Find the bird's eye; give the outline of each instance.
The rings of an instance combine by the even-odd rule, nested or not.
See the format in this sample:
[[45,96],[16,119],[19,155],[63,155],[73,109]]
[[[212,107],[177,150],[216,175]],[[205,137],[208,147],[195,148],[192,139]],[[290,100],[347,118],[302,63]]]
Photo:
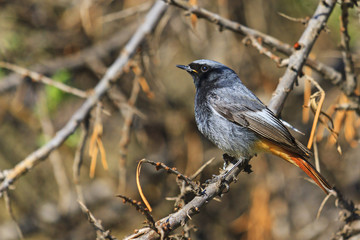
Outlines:
[[209,69],[209,67],[205,65],[201,66],[201,71],[203,72],[207,72]]

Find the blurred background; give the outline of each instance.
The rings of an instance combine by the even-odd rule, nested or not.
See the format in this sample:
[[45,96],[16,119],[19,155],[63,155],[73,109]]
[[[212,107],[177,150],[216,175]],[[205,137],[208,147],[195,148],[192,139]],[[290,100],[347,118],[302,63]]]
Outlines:
[[[89,142],[95,128],[95,109],[91,113],[88,139],[85,146],[84,159],[80,174],[80,183],[86,204],[92,212],[113,235],[120,239],[143,226],[144,217],[131,206],[123,204],[115,195],[120,194],[140,200],[135,181],[135,172],[138,161],[144,158],[174,167],[189,176],[209,159],[216,158],[196,180],[203,182],[218,173],[223,164],[222,152],[198,133],[194,119],[194,87],[190,76],[174,66],[204,58],[219,61],[235,70],[245,84],[266,104],[269,100],[284,70],[254,48],[242,44],[243,36],[226,30],[222,31],[215,25],[199,18],[193,25],[189,15],[179,8],[170,5],[154,32],[141,46],[133,59],[132,68],[125,72],[102,100],[99,122],[103,128],[102,139],[109,170],[103,169],[99,155],[94,178],[90,178]],[[95,86],[142,21],[154,1],[127,0],[117,1],[104,0],[62,1],[41,0],[11,1],[1,0],[0,5],[0,59],[40,73],[79,89],[90,90]],[[306,175],[299,169],[275,157],[260,155],[251,160],[253,174],[240,173],[237,183],[231,185],[230,191],[221,198],[221,202],[213,201],[189,222],[195,227],[191,232],[191,239],[330,239],[340,226],[339,213],[332,198],[326,203],[320,217],[316,219],[317,212],[325,196],[317,186],[306,180]],[[81,141],[81,127],[64,144],[39,165],[17,181],[9,192],[13,213],[26,239],[94,239],[97,235],[79,207],[73,176],[73,165],[76,149]],[[85,100],[1,68],[0,77],[0,170],[10,169],[49,140],[57,130],[61,129]],[[263,32],[291,45],[298,40],[304,29],[304,25],[279,16],[279,12],[297,18],[304,18],[313,14],[319,1],[309,0],[243,0],[239,1],[219,0],[205,1],[199,0],[198,5],[222,16]],[[360,168],[358,138],[360,122],[355,112],[338,111],[343,115],[331,115],[340,124],[338,143],[342,151],[341,155],[327,130],[322,131],[323,137],[318,135],[317,144],[322,174],[348,198],[359,204],[360,197]],[[143,190],[152,207],[155,221],[173,212],[173,202],[164,199],[180,194],[175,177],[148,165],[143,165],[140,178]],[[329,20],[326,32],[322,32],[310,55],[342,72],[344,67],[339,49],[340,9],[338,5]],[[281,117],[303,132],[304,136],[294,133],[295,137],[306,145],[311,128],[313,113],[308,122],[302,121],[304,83],[300,81],[287,100]],[[360,34],[359,9],[350,9],[349,24],[350,42],[357,74],[359,73],[359,40]],[[0,201],[0,239],[19,239],[16,226],[6,208],[5,201]],[[315,78],[326,92],[324,111],[345,99],[338,88],[314,73]],[[133,104],[136,110],[132,118],[124,106],[126,102]],[[134,85],[136,79],[143,81],[138,94]]]

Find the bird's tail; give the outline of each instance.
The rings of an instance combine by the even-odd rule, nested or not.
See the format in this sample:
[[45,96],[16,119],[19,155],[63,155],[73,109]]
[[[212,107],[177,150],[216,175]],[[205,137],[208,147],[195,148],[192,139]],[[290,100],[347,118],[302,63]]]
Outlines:
[[309,177],[313,179],[316,184],[327,194],[332,190],[332,188],[323,176],[306,160],[302,159],[303,158],[290,157],[292,161],[289,161],[292,163],[302,169]]
[[285,151],[280,147],[272,144],[266,143],[263,142],[261,147],[265,150],[266,150],[297,166],[303,170],[327,195],[330,191],[331,193],[332,188],[325,178],[306,160],[300,157],[292,156],[294,155]]

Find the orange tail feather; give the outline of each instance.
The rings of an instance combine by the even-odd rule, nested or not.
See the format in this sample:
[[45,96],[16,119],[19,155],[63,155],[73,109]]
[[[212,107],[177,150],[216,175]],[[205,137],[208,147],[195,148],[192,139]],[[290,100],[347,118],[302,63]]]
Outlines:
[[270,142],[260,141],[257,146],[264,151],[269,152],[270,152],[275,155],[280,157],[285,160],[297,166],[303,170],[327,195],[332,189],[332,188],[323,176],[306,160],[301,158],[302,157],[297,157],[291,156],[291,154],[284,150],[282,148],[271,143]]
[[292,157],[290,157],[294,163],[296,165],[304,171],[309,177],[313,179],[318,186],[328,195],[332,188],[326,180],[312,165],[305,160],[300,158]]

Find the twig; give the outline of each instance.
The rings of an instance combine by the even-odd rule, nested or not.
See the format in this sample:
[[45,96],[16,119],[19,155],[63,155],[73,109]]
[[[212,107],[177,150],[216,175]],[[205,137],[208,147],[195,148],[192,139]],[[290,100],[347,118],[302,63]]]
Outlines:
[[150,227],[154,230],[156,230],[155,226],[155,222],[152,216],[147,208],[143,207],[140,201],[137,201],[125,196],[121,195],[118,195],[116,196],[122,199],[123,199],[123,204],[128,203],[136,208],[137,212],[138,211],[145,216],[147,220],[150,225]]
[[298,41],[299,48],[290,56],[288,66],[283,76],[282,76],[273,96],[269,102],[268,106],[277,116],[281,111],[286,99],[289,93],[292,89],[295,82],[298,76],[301,76],[303,67],[310,52],[316,40],[324,26],[337,2],[336,0],[322,0],[319,4],[312,17],[309,21],[308,25],[302,35]]
[[[158,230],[162,229],[165,235],[165,236],[170,232],[180,226],[185,224],[192,216],[200,212],[200,208],[204,206],[211,200],[215,197],[220,195],[228,188],[229,184],[235,180],[237,175],[248,166],[248,160],[246,160],[237,168],[236,168],[232,174],[227,175],[227,171],[231,170],[233,166],[232,162],[228,165],[224,172],[213,178],[211,182],[202,190],[200,195],[195,196],[192,200],[176,212],[168,216],[157,221],[155,225]],[[139,230],[135,234],[131,235],[126,238],[127,240],[134,239],[142,239],[144,240],[159,239],[159,234],[155,231],[149,227],[145,227]],[[223,178],[226,176],[225,180]]]
[[[109,55],[109,52],[115,51],[127,42],[138,24],[136,23],[130,23],[127,27],[120,31],[116,33],[108,39],[93,45],[80,51],[70,55],[58,57],[54,59],[49,59],[43,63],[33,65],[28,68],[40,74],[47,74],[51,75],[55,73],[58,69],[70,69],[77,68],[84,65],[93,59],[98,59],[103,58]],[[0,81],[0,93],[6,92],[16,87],[21,83],[23,78],[16,73],[12,73],[5,77]]]
[[4,199],[6,208],[8,212],[16,227],[16,229],[20,239],[24,239],[23,234],[19,225],[16,219],[12,209],[11,203],[11,199],[10,199],[8,191],[5,191],[4,194]]
[[[127,102],[128,108],[125,109],[121,108],[121,110],[124,116],[124,123],[121,130],[121,138],[119,144],[119,192],[126,192],[126,160],[128,151],[128,147],[130,140],[130,134],[131,126],[133,119],[134,115],[134,111],[131,110],[135,105],[140,89],[139,79],[141,72],[140,70],[136,71],[136,69],[134,72],[136,76],[133,82],[133,86],[130,97]],[[133,67],[138,68],[138,65]]]
[[346,77],[345,91],[346,95],[350,95],[353,94],[354,90],[356,89],[357,81],[355,72],[354,68],[354,64],[350,50],[350,37],[348,31],[348,9],[352,7],[353,7],[353,3],[345,0],[341,0],[341,10],[342,12],[340,18],[340,26],[341,46],[343,59],[345,66],[345,79]]
[[57,148],[73,133],[88,114],[89,112],[110,87],[113,82],[123,73],[123,69],[131,57],[135,54],[137,47],[141,44],[143,40],[156,26],[159,20],[168,6],[163,1],[157,1],[147,15],[143,24],[138,29],[114,63],[110,67],[103,78],[100,81],[94,89],[93,93],[73,115],[66,125],[60,130],[56,134],[50,141],[20,162],[12,169],[11,169],[5,179],[0,183],[0,197],[4,190],[8,189],[10,185],[14,182],[21,176],[45,159],[53,150]]
[[177,176],[177,178],[183,180],[186,184],[190,185],[193,189],[198,189],[198,187],[192,180],[192,179],[184,175],[175,168],[171,168],[166,165],[166,164],[159,162],[155,162],[150,160],[144,159],[143,161],[146,163],[148,163],[156,167],[156,170],[158,170],[162,169],[171,174],[173,174]]
[[130,8],[124,9],[118,12],[111,13],[101,17],[100,20],[100,22],[105,23],[109,22],[126,18],[140,13],[148,10],[151,6],[152,5],[152,1],[148,1],[144,3]]
[[360,108],[359,104],[353,104],[355,103],[350,104],[348,103],[346,104],[339,104],[335,106],[335,110],[338,111],[338,110],[351,111],[358,110]]
[[188,178],[192,180],[194,179],[208,166],[216,159],[214,158],[212,158],[205,163],[193,174]]
[[276,55],[266,48],[261,44],[262,39],[260,38],[256,39],[252,36],[248,36],[243,39],[243,43],[248,46],[248,42],[250,42],[252,46],[256,48],[259,52],[259,53],[264,55],[268,57],[276,63],[280,68],[280,66],[282,67],[286,65],[283,65],[282,60],[279,56]]
[[78,201],[82,211],[86,214],[89,222],[91,223],[95,230],[97,235],[97,239],[102,240],[104,239],[115,240],[118,238],[113,237],[110,232],[109,230],[105,230],[101,223],[102,222],[94,217],[94,216],[86,206],[85,204],[80,201]]
[[304,75],[306,79],[310,81],[318,90],[319,91],[315,93],[310,97],[311,101],[316,101],[315,98],[317,98],[319,94],[320,96],[319,103],[315,106],[317,106],[315,114],[311,131],[307,146],[308,149],[311,149],[311,147],[313,144],[316,128],[320,115],[323,103],[324,103],[325,97],[325,92],[317,82],[311,77],[307,75]]
[[41,82],[50,86],[56,87],[57,88],[63,91],[74,95],[83,98],[87,98],[89,94],[84,91],[69,86],[61,82],[56,81],[50,78],[33,71],[31,71],[25,68],[9,63],[0,61],[0,67],[8,69],[13,71],[16,72],[21,75],[30,77],[33,81],[37,82]]
[[84,202],[85,202],[85,200],[83,195],[82,188],[80,182],[80,170],[82,165],[86,141],[88,137],[89,131],[89,117],[86,117],[81,125],[82,126],[81,130],[81,134],[78,146],[77,147],[74,159],[73,166],[73,178],[76,189],[77,194],[79,201]]
[[278,14],[286,19],[287,19],[294,22],[299,22],[304,25],[306,25],[308,22],[310,18],[309,17],[301,18],[296,18],[292,17],[280,12],[278,12]]
[[[61,155],[57,149],[56,149],[49,155],[49,159],[52,166],[55,179],[58,186],[58,192],[59,194],[58,203],[61,211],[64,213],[68,212],[70,205],[70,201],[69,203],[71,192],[69,183]],[[46,140],[47,141],[53,137],[55,133],[54,127],[50,119],[48,111],[47,100],[45,94],[45,92],[41,92],[39,97],[38,108],[38,114],[42,130]]]
[[343,210],[341,215],[340,213],[340,215],[345,224],[343,225],[333,238],[335,240],[339,240],[350,239],[350,237],[360,234],[360,229],[354,229],[352,228],[352,224],[356,222],[360,222],[360,218],[359,211],[360,210],[359,206],[355,206],[353,202],[351,201],[346,200],[338,189],[334,188],[335,189],[337,198],[335,203],[337,207]]

